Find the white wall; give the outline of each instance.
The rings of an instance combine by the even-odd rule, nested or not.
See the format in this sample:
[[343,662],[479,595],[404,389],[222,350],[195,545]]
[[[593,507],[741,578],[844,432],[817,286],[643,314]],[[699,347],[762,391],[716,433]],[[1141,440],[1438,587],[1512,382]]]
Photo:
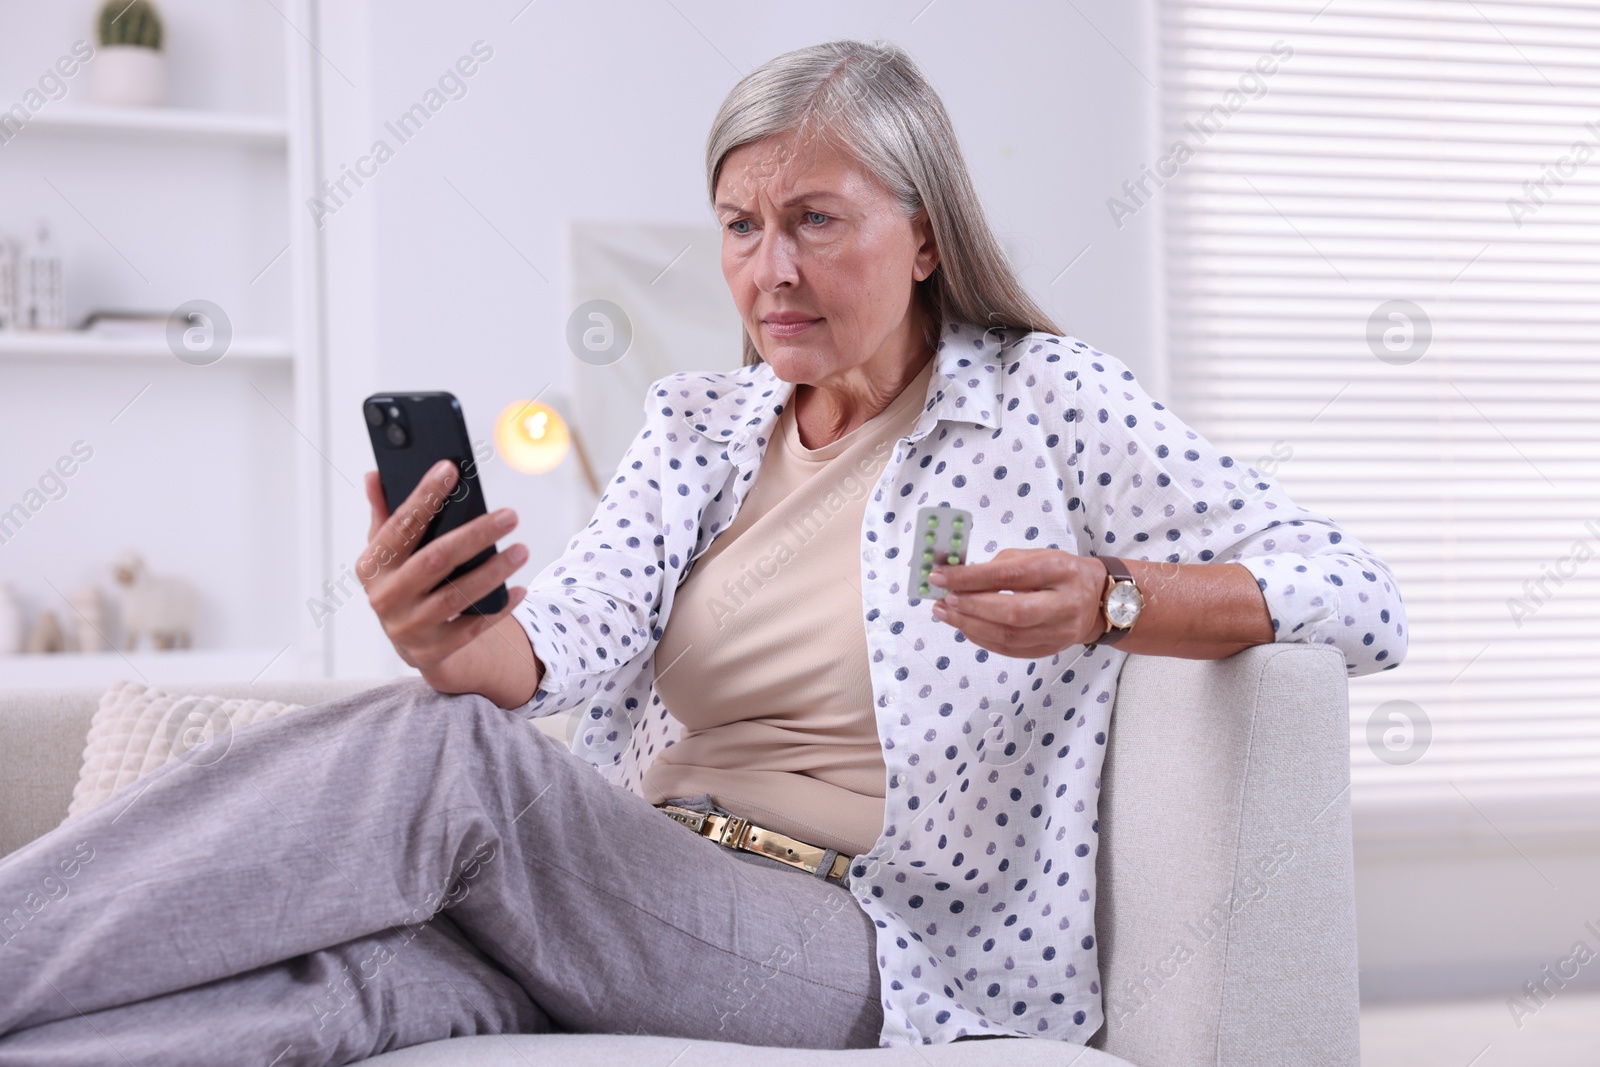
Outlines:
[[[786,50],[837,37],[893,39],[915,56],[950,111],[980,194],[1025,283],[1066,328],[1159,381],[1160,325],[1155,309],[1157,212],[1145,212],[1120,232],[1110,224],[1103,202],[1152,155],[1156,73],[1150,4],[1086,0],[1077,6],[1101,31],[1063,4],[857,3],[832,0],[804,5],[716,2],[567,4],[509,2],[455,7],[403,0],[381,7],[341,4],[326,14],[322,50],[356,85],[323,71],[328,107],[323,169],[335,176],[384,137],[396,153],[326,224],[330,294],[330,405],[335,462],[346,471],[370,469],[370,449],[355,414],[360,398],[375,389],[446,388],[461,397],[474,439],[489,435],[492,417],[511,399],[570,386],[563,230],[570,219],[715,224],[704,195],[703,146],[714,111],[742,73]],[[554,474],[534,479],[492,463],[484,471],[490,502],[517,507],[530,554],[523,581],[554,557],[586,517],[570,462]],[[383,127],[413,104],[479,39],[494,50],[458,100],[451,100],[404,146]],[[337,670],[356,675],[387,672],[394,661],[369,611],[341,612],[335,621]],[[334,537],[350,559],[365,539],[365,504],[334,486]],[[737,365],[736,350],[706,353],[706,367]],[[637,407],[643,397],[618,397],[618,404]]]
[[[1421,842],[1386,847],[1357,845],[1356,861],[1360,982],[1364,1002],[1473,995],[1524,999],[1524,1008],[1538,1004],[1525,998],[1524,983],[1550,981],[1542,969],[1564,974],[1567,988],[1600,989],[1600,977],[1592,961],[1580,967],[1559,962],[1572,956],[1574,943],[1581,940],[1593,951],[1600,946],[1600,905],[1594,890],[1600,883],[1600,850],[1592,839],[1540,840],[1516,833],[1503,838],[1488,828],[1476,846],[1457,841]],[[1520,1028],[1508,1007],[1502,1031],[1509,1041]],[[1561,985],[1551,982],[1548,991],[1560,995]]]

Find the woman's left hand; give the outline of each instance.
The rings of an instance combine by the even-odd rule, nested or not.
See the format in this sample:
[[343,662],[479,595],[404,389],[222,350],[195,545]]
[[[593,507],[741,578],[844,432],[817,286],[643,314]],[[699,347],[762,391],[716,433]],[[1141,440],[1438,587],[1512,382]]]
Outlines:
[[1102,608],[1107,572],[1100,560],[1055,549],[1026,549],[1006,548],[986,562],[936,567],[929,580],[951,592],[933,603],[933,616],[960,629],[969,640],[991,651],[1012,657],[1037,658],[1097,639],[1104,630]]

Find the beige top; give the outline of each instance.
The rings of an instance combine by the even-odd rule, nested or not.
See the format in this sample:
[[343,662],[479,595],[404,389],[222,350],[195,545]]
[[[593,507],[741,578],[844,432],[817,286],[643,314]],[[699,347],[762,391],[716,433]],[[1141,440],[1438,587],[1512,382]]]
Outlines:
[[870,685],[861,589],[861,533],[867,497],[897,441],[911,430],[922,407],[934,361],[929,363],[881,413],[836,441],[814,450],[801,445],[792,401],[780,415],[757,475],[732,524],[714,540],[679,588],[655,654],[657,694],[684,728],[680,740],[662,751],[643,776],[644,796],[652,803],[704,793],[729,811],[804,841],[856,855],[869,851],[883,829],[886,774]]

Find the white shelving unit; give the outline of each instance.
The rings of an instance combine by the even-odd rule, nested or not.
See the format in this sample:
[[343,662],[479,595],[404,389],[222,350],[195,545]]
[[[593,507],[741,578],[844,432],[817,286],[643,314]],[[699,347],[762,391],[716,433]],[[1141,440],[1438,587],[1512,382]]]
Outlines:
[[[161,685],[327,676],[331,669],[327,640],[301,605],[333,573],[324,517],[332,472],[318,450],[325,433],[320,236],[303,206],[317,184],[317,0],[293,0],[259,9],[216,9],[198,0],[170,0],[162,13],[206,48],[205,60],[188,59],[186,103],[218,106],[108,107],[89,103],[88,75],[73,83],[70,97],[38,109],[4,149],[8,174],[0,177],[1,223],[17,233],[37,216],[78,233],[77,261],[68,274],[69,295],[92,307],[166,312],[188,298],[223,300],[237,330],[223,359],[203,368],[178,363],[161,333],[109,334],[81,331],[0,333],[0,416],[13,422],[0,469],[20,493],[50,464],[14,458],[12,439],[57,452],[79,436],[92,440],[97,457],[0,549],[0,580],[17,584],[32,608],[52,610],[71,633],[73,609],[57,595],[71,583],[90,580],[115,597],[104,563],[120,547],[166,551],[168,571],[195,578],[216,627],[194,635],[201,648],[0,656],[0,687],[103,685],[120,677]],[[60,11],[39,20],[38,64],[85,30],[76,12]],[[266,51],[281,30],[281,79]],[[132,509],[126,529],[102,519]]]
[[[0,360],[59,360],[170,361],[174,356],[163,339],[104,336],[83,331],[0,333]],[[244,360],[291,364],[294,356],[290,343],[284,338],[236,338],[230,342],[223,360]]]
[[196,649],[157,651],[70,653],[0,657],[0,670],[7,688],[51,688],[67,686],[100,686],[116,679],[127,679],[157,686],[248,682],[259,678],[276,679],[284,676],[278,669],[288,652],[283,648],[244,648],[236,649]]
[[206,111],[193,109],[113,107],[94,105],[64,105],[58,108],[42,110],[29,120],[29,129],[70,132],[97,135],[152,136],[210,142],[227,142],[281,149],[287,145],[290,130],[285,120],[273,116]]

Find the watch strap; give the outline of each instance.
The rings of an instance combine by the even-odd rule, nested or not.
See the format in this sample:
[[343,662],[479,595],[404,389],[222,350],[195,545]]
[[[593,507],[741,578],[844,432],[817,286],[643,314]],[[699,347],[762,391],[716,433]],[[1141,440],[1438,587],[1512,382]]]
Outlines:
[[1098,556],[1112,581],[1133,581],[1133,577],[1129,572],[1124,562],[1120,558],[1103,556]]

